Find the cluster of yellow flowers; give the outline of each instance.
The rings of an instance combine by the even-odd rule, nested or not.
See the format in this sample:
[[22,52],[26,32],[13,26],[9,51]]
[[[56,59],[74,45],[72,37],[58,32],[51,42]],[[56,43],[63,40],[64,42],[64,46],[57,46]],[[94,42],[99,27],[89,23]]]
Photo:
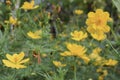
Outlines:
[[[88,54],[86,54],[87,52],[87,48],[85,46],[79,45],[75,43],[66,43],[66,46],[68,50],[63,52],[64,53],[60,53],[60,55],[65,57],[66,56],[75,56],[81,59],[86,63],[90,63],[88,62],[93,61],[93,64],[96,66],[100,65],[101,66],[105,66],[103,65],[110,66],[115,66],[118,62],[118,61],[111,59],[107,59],[107,60],[99,55],[102,50],[101,48],[97,48],[93,49],[92,53]],[[106,32],[107,34],[110,30],[110,28],[107,24],[108,21],[111,20],[113,20],[109,17],[109,13],[108,12],[104,12],[102,9],[98,9],[94,12],[89,12],[88,15],[88,19],[86,21],[87,26],[87,30],[91,35],[93,38],[99,41],[100,40],[104,40],[106,37]],[[19,52],[21,53],[17,54],[16,53],[12,55],[8,54],[6,54],[6,56],[8,60],[2,59],[4,60],[2,60],[5,66],[18,69],[22,68],[26,68],[27,67],[22,64],[25,63],[29,61],[29,58],[25,59],[23,59],[25,55],[24,52]],[[85,32],[76,30],[70,33],[72,40],[79,41],[81,41],[87,38],[88,36],[87,32]],[[42,30],[38,30],[34,32],[30,31],[27,34],[30,38],[35,39],[41,39],[42,37]],[[24,3],[21,8],[25,10],[29,10],[37,8],[39,6],[35,6],[34,1],[34,0],[30,1],[32,2],[24,2]],[[14,25],[18,23],[17,18],[13,18],[11,15],[8,22],[7,20],[6,22],[11,24]],[[57,67],[63,67],[67,65],[65,64],[63,64],[59,61],[53,61],[53,64]],[[97,70],[97,72],[103,72],[103,76],[102,74],[99,78],[99,80],[103,80],[103,78],[107,75],[107,71],[105,70]],[[79,10],[75,10],[75,14],[77,14],[79,15],[83,13],[83,11]]]
[[[25,1],[21,8],[22,10],[23,8],[26,12],[26,10],[30,10],[35,9],[39,7],[37,4],[36,6],[34,0],[33,0],[30,2]],[[15,25],[19,23],[19,21],[17,21],[17,18],[12,16],[11,17],[10,15],[9,20],[5,20],[5,23],[9,23],[10,24]],[[7,0],[6,3],[11,4],[9,0]]]
[[87,30],[91,35],[94,39],[99,40],[104,40],[106,38],[106,34],[104,34],[110,31],[110,28],[107,24],[108,21],[111,20],[113,20],[109,17],[109,13],[108,12],[104,12],[102,9],[98,9],[94,12],[89,12],[88,15],[88,19],[86,21],[87,27],[88,25]]
[[[92,53],[88,54],[90,55],[86,54],[87,50],[84,46],[73,43],[67,43],[66,46],[68,50],[69,51],[65,51],[59,55],[64,56],[75,56],[81,58],[83,60],[84,60],[85,63],[89,63],[90,61],[94,62],[92,63],[97,66],[97,65],[102,66],[106,65],[107,66],[115,66],[118,62],[118,61],[111,59],[106,59],[103,57],[102,57],[99,55],[102,50],[102,49],[98,47],[98,48],[93,49]],[[88,15],[88,20],[87,18],[86,23],[88,27],[87,26],[87,31],[91,34],[93,38],[99,41],[100,40],[104,40],[106,38],[106,34],[104,34],[110,31],[110,27],[107,24],[108,21],[111,20],[113,20],[109,17],[109,13],[107,12],[105,12],[101,9],[97,9],[95,13],[93,12],[89,12]],[[87,33],[80,30],[81,31],[76,30],[70,33],[71,37],[71,39],[77,41],[81,41],[88,37]],[[77,12],[80,12],[76,10],[75,12],[76,12],[77,15]]]
[[118,61],[111,59],[106,60],[106,59],[100,56],[99,53],[102,51],[100,50],[102,49],[98,48],[93,49],[92,53],[88,55],[86,54],[85,54],[87,50],[84,46],[79,45],[75,44],[67,43],[67,49],[70,51],[66,51],[60,54],[62,56],[76,56],[84,60],[86,64],[87,63],[90,61],[93,61],[94,66],[95,65],[99,65],[104,66],[102,65],[111,66],[115,66],[118,62]]
[[94,48],[92,52],[89,56],[89,57],[92,61],[93,60],[94,65],[98,65],[105,66],[103,65],[110,66],[115,66],[118,62],[118,61],[111,59],[109,59],[107,60],[99,55],[102,49],[100,48],[95,48],[95,50]]

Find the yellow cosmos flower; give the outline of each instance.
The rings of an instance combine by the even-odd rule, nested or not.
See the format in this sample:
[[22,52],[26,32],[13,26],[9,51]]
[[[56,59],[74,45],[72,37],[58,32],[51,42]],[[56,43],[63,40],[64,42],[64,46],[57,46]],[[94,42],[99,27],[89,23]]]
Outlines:
[[65,52],[60,54],[63,56],[81,56],[88,50],[84,49],[86,48],[80,45],[75,44],[67,43],[67,49],[70,51],[65,51]]
[[59,61],[53,61],[53,64],[57,67],[63,67],[67,65],[65,64],[63,64]]
[[29,58],[23,60],[24,56],[25,56],[24,52],[20,52],[19,54],[15,54],[11,55],[10,54],[6,54],[6,56],[8,60],[3,59],[2,62],[3,62],[5,66],[18,69],[22,68],[26,68],[27,67],[22,64],[25,63],[29,61]]
[[73,54],[71,55],[79,56],[84,54],[87,50],[88,49],[84,49],[86,48],[80,45],[75,44],[67,43],[67,46],[68,50]]
[[13,25],[17,24],[18,21],[16,20],[18,19],[11,16],[10,17],[8,22],[6,19],[5,23],[8,23]]
[[35,6],[34,0],[33,0],[30,2],[25,1],[21,8],[25,10],[29,10],[34,9],[39,7],[37,6]]
[[83,10],[75,10],[74,13],[78,15],[81,15],[83,12]]
[[98,26],[102,26],[101,27],[108,24],[106,23],[110,20],[112,19],[109,17],[109,13],[108,12],[104,12],[102,9],[98,9],[94,12],[89,12],[88,15],[88,20],[87,18],[86,23],[89,27],[90,26],[94,24]]
[[90,34],[91,34],[94,39],[99,40],[104,40],[106,37],[105,33],[109,32],[110,30],[110,28],[107,24],[107,22],[111,20],[110,16],[109,18],[109,13],[108,12],[104,12],[102,9],[98,9],[94,12],[89,12],[88,15],[88,20],[87,18],[86,23],[88,27],[87,29]]
[[72,39],[78,41],[82,40],[86,38],[87,38],[88,35],[86,34],[88,33],[84,33],[83,31],[76,31],[76,30],[73,32],[71,32]]
[[29,31],[27,34],[30,38],[35,39],[40,39],[41,37],[42,32],[43,31],[39,30],[34,32]]
[[67,43],[67,49],[70,51],[66,51],[60,54],[62,56],[76,56],[82,59],[87,63],[90,61],[89,57],[86,57],[88,56],[84,53],[88,50],[84,48],[86,47],[79,45],[75,44]]
[[17,18],[12,18],[14,17],[10,16],[9,22],[14,25],[17,23]]
[[111,66],[115,66],[118,62],[118,61],[110,59],[108,60],[106,60],[104,64],[104,65]]

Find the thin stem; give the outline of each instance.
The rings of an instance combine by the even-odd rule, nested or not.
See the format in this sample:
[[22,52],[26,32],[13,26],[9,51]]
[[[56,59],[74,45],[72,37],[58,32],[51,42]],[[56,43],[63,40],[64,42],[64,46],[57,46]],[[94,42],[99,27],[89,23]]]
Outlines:
[[15,79],[17,73],[15,72],[17,72],[15,68],[14,71],[13,77],[11,77],[12,79],[10,80]]
[[33,22],[33,20],[29,13],[26,12],[29,20],[33,23],[34,26],[37,26],[35,22],[34,20]]
[[[73,60],[75,60],[74,67],[74,80],[77,80],[76,75],[77,68],[76,67],[76,59]],[[75,56],[74,58],[76,58]]]
[[118,39],[113,29],[111,29],[112,34],[116,42]]
[[116,54],[120,57],[120,56],[117,50],[116,50],[108,39],[106,39],[109,44]]

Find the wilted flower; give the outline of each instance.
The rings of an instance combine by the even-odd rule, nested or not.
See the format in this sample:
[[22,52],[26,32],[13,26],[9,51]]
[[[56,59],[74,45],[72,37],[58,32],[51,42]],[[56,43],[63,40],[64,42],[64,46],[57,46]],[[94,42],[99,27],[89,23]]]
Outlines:
[[42,32],[43,31],[39,30],[34,32],[29,31],[27,34],[30,38],[35,39],[40,39],[41,38],[41,34]]
[[63,64],[59,61],[53,61],[53,64],[57,67],[63,67],[67,65],[65,64]]
[[39,7],[37,6],[35,6],[34,0],[33,0],[30,2],[25,1],[21,8],[25,10],[29,10],[34,9]]
[[76,30],[73,32],[71,32],[72,39],[78,41],[82,40],[86,38],[87,38],[87,33],[85,33],[82,31],[76,31]]
[[6,54],[6,56],[8,60],[2,59],[4,60],[2,60],[5,65],[5,66],[18,69],[22,68],[26,68],[27,67],[22,64],[25,63],[29,61],[29,58],[25,59],[23,59],[25,55],[24,52],[19,52],[21,53],[17,54],[16,53],[12,55],[8,54]]

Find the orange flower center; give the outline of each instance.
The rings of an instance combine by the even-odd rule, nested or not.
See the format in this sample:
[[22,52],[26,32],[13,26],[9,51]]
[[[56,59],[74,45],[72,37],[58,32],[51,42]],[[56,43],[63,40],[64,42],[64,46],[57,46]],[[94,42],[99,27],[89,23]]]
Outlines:
[[102,23],[102,22],[99,18],[96,22],[96,25],[101,25]]
[[16,56],[14,59],[15,63],[19,62],[18,61],[18,58]]

